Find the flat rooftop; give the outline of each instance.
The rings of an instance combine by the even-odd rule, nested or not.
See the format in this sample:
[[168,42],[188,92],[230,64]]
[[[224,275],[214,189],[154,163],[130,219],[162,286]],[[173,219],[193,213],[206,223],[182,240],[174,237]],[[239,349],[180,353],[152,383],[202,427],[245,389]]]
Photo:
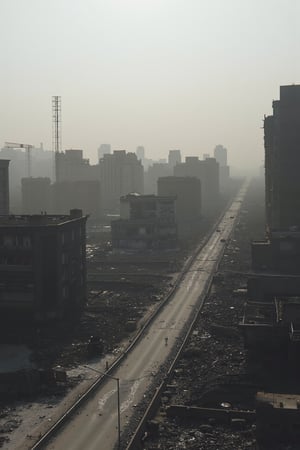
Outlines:
[[74,210],[74,212],[69,215],[50,215],[46,214],[34,215],[6,215],[0,216],[0,228],[15,227],[25,227],[48,226],[61,225],[68,222],[79,219],[86,218],[86,216],[83,216],[81,210]]

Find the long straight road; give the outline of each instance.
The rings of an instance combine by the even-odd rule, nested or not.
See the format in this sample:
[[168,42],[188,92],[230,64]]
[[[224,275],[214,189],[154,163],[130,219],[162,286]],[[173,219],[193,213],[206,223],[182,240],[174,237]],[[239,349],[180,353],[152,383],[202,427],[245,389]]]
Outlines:
[[[168,357],[186,325],[191,322],[197,310],[202,303],[210,282],[231,232],[242,201],[249,185],[245,183],[220,222],[217,228],[199,253],[180,284],[174,295],[150,326],[134,348],[112,375],[120,380],[120,397],[121,431],[129,420],[137,404],[142,401],[145,393],[151,384],[155,383],[155,375]],[[47,449],[56,450],[63,450],[67,449],[76,450],[112,450],[117,445],[118,435],[117,392],[117,381],[113,379],[108,379],[85,405],[81,407],[71,421],[64,426],[59,434],[48,444]]]

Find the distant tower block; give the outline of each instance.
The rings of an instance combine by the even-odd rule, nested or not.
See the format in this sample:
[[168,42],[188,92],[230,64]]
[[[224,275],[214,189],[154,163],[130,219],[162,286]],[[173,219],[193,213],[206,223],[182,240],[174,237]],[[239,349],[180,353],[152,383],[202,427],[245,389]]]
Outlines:
[[139,160],[140,159],[142,162],[143,165],[145,158],[145,148],[142,146],[137,146],[136,150],[136,154]]
[[61,96],[52,96],[52,149],[55,154],[55,178],[58,183],[58,168],[59,156],[58,156],[61,151]]
[[8,170],[10,160],[6,160],[0,159],[0,215],[8,215],[9,213],[9,168]]
[[176,166],[176,165],[181,163],[181,151],[178,149],[174,150],[170,150],[169,152],[168,159],[168,163],[172,168]]

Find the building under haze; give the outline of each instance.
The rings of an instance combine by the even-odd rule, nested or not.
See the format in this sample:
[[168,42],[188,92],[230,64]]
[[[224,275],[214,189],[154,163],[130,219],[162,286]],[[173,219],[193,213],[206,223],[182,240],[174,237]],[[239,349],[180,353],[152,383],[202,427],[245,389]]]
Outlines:
[[0,313],[9,312],[20,317],[29,317],[39,320],[62,318],[67,312],[71,313],[82,307],[86,299],[86,264],[85,260],[86,244],[85,232],[86,218],[80,210],[72,210],[69,215],[32,215],[8,216],[0,218],[0,277],[1,281],[0,292]]
[[299,175],[300,157],[300,85],[280,86],[280,99],[273,102],[273,115],[264,118],[264,128],[265,162],[266,222],[267,240],[252,243],[252,264],[254,269],[270,269],[286,273],[300,273],[300,179]]
[[100,169],[101,191],[101,196],[103,208],[105,212],[118,212],[120,205],[120,197],[133,192],[143,194],[144,190],[144,173],[143,166],[135,153],[126,152],[125,150],[119,150],[110,155],[106,154],[99,160]]
[[149,166],[147,171],[145,174],[145,193],[148,194],[157,194],[157,182],[160,177],[172,176],[173,174],[173,168],[167,163],[156,162]]
[[169,166],[173,169],[176,165],[177,164],[181,163],[181,151],[179,150],[170,150],[168,156],[168,162]]
[[1,159],[0,162],[0,215],[8,215],[9,213],[9,162],[11,161]]
[[163,177],[158,179],[158,196],[171,196],[175,198],[175,212],[179,238],[184,239],[192,238],[199,234],[199,228],[201,220],[201,183],[198,177],[179,177],[171,176],[169,177]]
[[273,101],[273,115],[266,117],[264,122],[265,142],[265,171],[267,223],[270,230],[277,230],[288,229],[292,227],[300,228],[300,179],[299,175],[300,157],[300,85],[280,86],[280,100]]
[[195,177],[201,180],[202,209],[203,215],[208,217],[214,215],[218,210],[220,202],[219,173],[219,165],[215,159],[216,158],[208,158],[204,160],[199,160],[199,158],[195,156],[189,156],[185,158],[185,162],[178,164],[174,167],[174,175],[180,177]]
[[177,228],[175,214],[175,197],[170,197],[150,195],[129,194],[120,199],[120,219],[111,222],[112,244],[114,249],[119,250],[161,250],[172,249],[177,246]]
[[52,208],[51,191],[51,182],[50,178],[44,177],[39,177],[37,178],[31,177],[27,178],[22,178],[21,182],[22,196],[22,214],[39,214],[42,212],[50,212]]
[[138,159],[141,160],[141,161],[144,166],[145,154],[145,148],[142,146],[138,146],[136,149],[136,154]]
[[[13,147],[6,145],[0,151],[0,159],[6,159],[10,160],[9,173],[10,207],[11,211],[17,214],[22,212],[21,183],[21,179],[28,176],[28,154],[24,148]],[[54,171],[54,163],[53,152],[44,149],[42,142],[40,147],[32,147],[30,151],[30,171],[32,177],[45,177],[53,179]]]
[[227,164],[227,149],[221,145],[220,144],[215,147],[214,152],[214,156],[219,165],[219,169],[220,187],[221,191],[224,192],[228,189],[230,181],[230,169],[228,165]]
[[109,144],[101,144],[98,149],[98,161],[106,154],[111,154],[111,145]]
[[58,214],[67,214],[70,209],[79,209],[83,211],[83,214],[89,216],[89,220],[97,221],[102,217],[101,196],[101,188],[100,181],[94,180],[81,180],[77,181],[63,181],[59,183],[55,183],[52,187],[52,203],[56,206],[51,209]]
[[99,165],[90,165],[89,159],[83,158],[83,150],[77,149],[70,149],[57,154],[56,164],[57,164],[56,170],[57,176],[56,182],[75,181],[80,181],[99,180]]
[[227,166],[227,149],[223,146],[219,144],[219,145],[216,146],[214,150],[214,157],[219,164],[220,167]]

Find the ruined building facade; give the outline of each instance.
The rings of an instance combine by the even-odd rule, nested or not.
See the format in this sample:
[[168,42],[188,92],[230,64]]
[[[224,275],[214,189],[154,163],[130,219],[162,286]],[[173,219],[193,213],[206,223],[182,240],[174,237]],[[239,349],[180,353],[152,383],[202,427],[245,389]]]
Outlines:
[[86,218],[80,210],[72,210],[69,215],[32,215],[8,216],[0,218],[0,309],[1,313],[8,312],[16,313],[39,320],[44,320],[62,318],[67,311],[73,311],[82,306],[86,299],[86,265],[85,251],[86,241],[85,232]]
[[114,249],[133,250],[153,250],[174,249],[177,245],[177,227],[175,217],[175,197],[170,197],[150,195],[129,194],[120,199],[120,219],[111,222],[112,244]]

